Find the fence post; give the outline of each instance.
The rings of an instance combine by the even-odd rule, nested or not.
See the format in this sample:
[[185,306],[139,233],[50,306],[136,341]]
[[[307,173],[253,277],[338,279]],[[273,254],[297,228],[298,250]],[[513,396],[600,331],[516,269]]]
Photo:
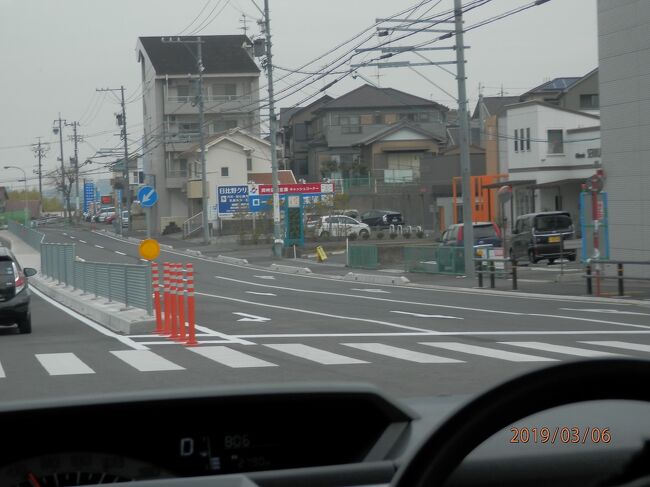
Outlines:
[[476,270],[478,278],[478,286],[483,289],[483,273],[481,267],[482,269],[482,261],[476,261]]
[[624,271],[622,262],[617,264],[618,286],[618,290],[619,296],[623,296],[624,294]]
[[61,261],[62,263],[60,248],[58,245],[56,248],[57,272],[57,276],[58,284],[61,284]]
[[495,288],[495,266],[494,261],[490,261],[489,265],[490,275],[490,288],[493,289]]
[[588,296],[593,294],[591,273],[592,274],[591,268],[591,264],[589,262],[586,267],[586,276],[587,288],[587,292]]
[[111,265],[109,264],[107,265],[108,273],[108,303],[112,302],[112,278]]
[[98,266],[95,262],[93,265],[94,273],[94,289],[95,299],[99,298],[98,297],[98,290],[97,271]]
[[517,261],[513,259],[512,264],[512,288],[513,290],[517,290],[518,286],[517,277]]
[[[128,276],[128,268],[125,264],[123,267],[124,271],[124,277],[125,297],[125,309],[129,309],[129,297]],[[121,223],[121,215],[120,217],[120,225]]]

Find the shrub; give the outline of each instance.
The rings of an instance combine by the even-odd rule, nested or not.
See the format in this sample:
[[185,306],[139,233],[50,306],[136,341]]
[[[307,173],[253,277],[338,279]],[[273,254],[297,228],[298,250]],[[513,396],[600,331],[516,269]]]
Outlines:
[[411,233],[407,232],[405,233],[403,233],[404,238],[409,239],[410,239],[411,235]]
[[398,235],[397,233],[393,232],[391,234],[390,232],[390,237],[391,239],[395,239]]
[[377,233],[377,238],[379,239],[383,239],[385,235],[384,232],[381,231]]
[[417,238],[423,238],[424,236],[424,232],[420,230],[416,234]]

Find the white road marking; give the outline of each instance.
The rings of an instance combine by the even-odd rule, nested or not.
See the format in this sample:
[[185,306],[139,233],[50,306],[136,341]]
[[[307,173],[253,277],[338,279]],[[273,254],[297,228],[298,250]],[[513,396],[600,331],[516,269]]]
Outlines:
[[343,345],[373,353],[402,360],[419,363],[462,363],[463,361],[429,354],[392,346],[379,343],[343,343]]
[[526,348],[543,351],[576,356],[583,357],[595,357],[618,356],[619,354],[604,352],[573,347],[540,342],[498,342],[502,344]]
[[263,279],[268,280],[275,280],[275,278],[274,276],[266,275],[254,275],[255,278]]
[[269,318],[259,316],[240,312],[233,312],[234,315],[237,315],[243,317],[237,320],[239,322],[264,322],[272,320]]
[[126,256],[127,254],[123,252],[119,251],[113,251],[116,253],[120,255]]
[[211,347],[192,348],[189,350],[228,367],[237,368],[272,367],[277,365],[224,346],[213,346]]
[[[140,261],[147,263],[150,262],[146,259],[141,258]],[[183,279],[183,281],[186,281],[186,279]]]
[[247,294],[259,295],[266,296],[277,296],[276,294],[272,293],[257,292],[251,291],[246,291]]
[[650,316],[650,314],[646,313],[635,312],[629,311],[622,311],[614,309],[588,309],[566,308],[558,308],[561,310],[571,311],[588,312],[600,313],[609,314],[620,314],[631,315],[646,316]]
[[102,249],[104,249],[104,247],[100,245],[95,244],[94,246],[97,248]]
[[391,292],[387,291],[380,289],[371,289],[373,288],[365,289],[353,288],[352,291],[358,291],[372,293],[389,293]]
[[82,361],[73,353],[51,353],[49,354],[37,354],[35,355],[37,359],[50,375],[68,375],[91,374],[96,373],[91,368]]
[[401,311],[389,311],[392,313],[408,315],[421,318],[430,318],[453,319],[462,320],[465,318],[444,315],[428,314],[424,314],[416,313]]
[[5,378],[6,376],[1,364],[0,362],[0,378]]
[[209,297],[257,306],[296,312],[306,314],[326,317],[352,321],[358,321],[388,326],[398,328],[411,330],[426,333],[432,332],[432,330],[425,329],[403,325],[396,323],[370,319],[331,314],[302,309],[262,303],[235,298],[199,292],[195,292],[195,295]]
[[148,350],[125,350],[123,351],[111,351],[111,353],[129,365],[142,372],[157,371],[184,370],[184,368]]
[[650,352],[650,345],[644,344],[633,343],[618,341],[583,341],[579,343],[617,348],[629,350],[646,352]]
[[79,242],[82,243],[87,244],[87,242],[83,240],[80,239]]
[[362,364],[368,363],[368,362],[338,354],[323,350],[303,344],[268,344],[264,346],[320,364],[327,365]]
[[62,232],[62,235],[67,236],[69,235],[65,232]]
[[617,322],[613,321],[599,320],[588,318],[571,317],[562,315],[557,315],[543,314],[531,313],[527,316],[533,316],[553,318],[580,321],[584,321],[592,323],[612,324],[614,325],[630,327],[637,328],[650,329],[650,326],[641,325],[626,323]]
[[69,236],[70,239],[76,239],[76,237],[74,236]]
[[137,350],[147,350],[147,347],[138,343],[126,336],[117,334],[98,324],[86,317],[62,305],[56,301],[45,295],[33,286],[30,286],[30,291],[42,299],[71,316],[82,323],[92,328],[96,331],[119,341],[125,345]]
[[501,335],[503,336],[540,335],[642,335],[650,334],[650,331],[586,331],[582,330],[570,331],[562,330],[564,331],[480,331],[458,332],[439,332],[435,331],[427,332],[393,332],[361,333],[320,333],[312,334],[308,333],[302,334],[244,334],[232,335],[236,338],[314,338],[337,337],[369,337],[380,336],[384,337],[419,336],[489,336]]
[[556,359],[504,351],[496,349],[457,342],[420,342],[424,345],[465,353],[514,362],[533,362],[556,361]]

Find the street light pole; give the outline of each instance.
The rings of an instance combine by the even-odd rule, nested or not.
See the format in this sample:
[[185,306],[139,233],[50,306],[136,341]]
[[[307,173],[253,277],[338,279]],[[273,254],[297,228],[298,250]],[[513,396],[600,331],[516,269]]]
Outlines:
[[[65,173],[63,153],[63,124],[67,122],[61,119],[61,116],[59,112],[59,118],[53,122],[56,124],[58,121],[58,127],[55,125],[53,128],[53,133],[59,135],[60,150],[61,172],[61,189],[63,200],[64,208],[66,207],[65,188]],[[70,211],[69,205],[67,208],[68,212]]]
[[29,227],[28,222],[29,215],[27,195],[27,179],[25,170],[17,166],[4,166],[4,170],[11,169],[17,169],[23,172],[24,177],[23,182],[24,180],[24,217],[25,227]]

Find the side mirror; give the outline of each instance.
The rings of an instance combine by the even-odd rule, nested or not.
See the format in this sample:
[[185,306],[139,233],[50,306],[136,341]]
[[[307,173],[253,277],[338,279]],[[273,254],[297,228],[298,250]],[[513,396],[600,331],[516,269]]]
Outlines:
[[26,277],[30,277],[36,275],[38,271],[36,269],[32,268],[25,268],[24,267],[23,272]]

